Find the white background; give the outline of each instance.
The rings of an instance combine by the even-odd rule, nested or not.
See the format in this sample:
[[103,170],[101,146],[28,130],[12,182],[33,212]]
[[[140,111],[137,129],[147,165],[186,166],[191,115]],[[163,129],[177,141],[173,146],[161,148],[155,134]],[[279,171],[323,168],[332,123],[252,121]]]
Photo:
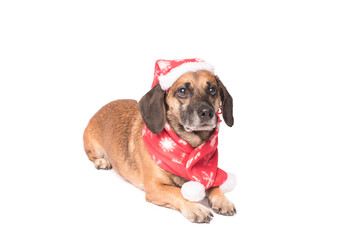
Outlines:
[[[360,10],[358,1],[171,1],[5,1],[0,2],[0,103],[1,109],[0,132],[1,149],[0,180],[0,239],[137,239],[141,237],[155,239],[360,239],[360,233],[360,93]],[[127,183],[113,171],[97,171],[83,152],[82,134],[87,122],[98,109],[110,101],[121,98],[139,99],[150,89],[155,59],[171,59],[199,57],[215,65],[216,71],[234,98],[235,125],[232,129],[222,124],[219,145],[220,167],[236,174],[238,178],[238,187],[227,195],[237,206],[238,214],[233,217],[215,216],[211,224],[191,224],[178,212],[146,203],[143,192]]]

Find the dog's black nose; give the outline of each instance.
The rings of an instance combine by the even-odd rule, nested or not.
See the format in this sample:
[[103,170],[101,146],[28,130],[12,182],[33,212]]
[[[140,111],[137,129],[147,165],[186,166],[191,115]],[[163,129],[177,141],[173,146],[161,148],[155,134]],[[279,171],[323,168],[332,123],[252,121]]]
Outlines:
[[198,108],[198,115],[201,120],[201,122],[205,122],[211,120],[214,116],[214,112],[211,107],[206,106],[202,106]]

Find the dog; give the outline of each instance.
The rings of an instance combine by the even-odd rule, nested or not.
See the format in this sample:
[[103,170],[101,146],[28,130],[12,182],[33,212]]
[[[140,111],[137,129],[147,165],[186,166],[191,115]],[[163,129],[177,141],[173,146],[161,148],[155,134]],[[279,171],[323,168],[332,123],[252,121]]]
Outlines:
[[[168,90],[163,90],[159,82],[147,93],[138,102],[134,100],[118,100],[111,102],[100,109],[90,120],[84,132],[83,138],[85,151],[88,157],[94,164],[97,169],[114,169],[124,178],[138,188],[145,192],[146,201],[180,211],[190,222],[203,223],[209,223],[214,216],[209,209],[200,203],[187,200],[182,196],[181,187],[189,180],[171,173],[159,167],[149,154],[143,141],[142,134],[144,125],[155,134],[160,133],[166,124],[170,125],[173,131],[182,139],[195,148],[209,140],[213,133],[218,121],[217,112],[222,109],[223,118],[226,124],[231,127],[234,123],[233,114],[233,99],[226,88],[219,78],[210,71],[204,70],[188,71],[178,77]],[[237,212],[233,203],[227,199],[217,185],[206,190],[209,205],[217,214],[232,216]]]

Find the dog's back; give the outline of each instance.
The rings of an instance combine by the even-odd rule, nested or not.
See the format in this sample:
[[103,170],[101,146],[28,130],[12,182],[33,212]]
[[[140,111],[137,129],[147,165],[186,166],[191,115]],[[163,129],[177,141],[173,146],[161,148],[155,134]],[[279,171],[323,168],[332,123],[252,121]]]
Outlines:
[[143,124],[144,124],[139,111],[138,104],[135,100],[116,100],[102,107],[90,120],[84,132],[84,147],[89,159],[94,162],[97,169],[108,169],[113,168],[118,172],[126,179],[141,188],[140,172],[139,164],[134,157],[135,149],[139,139],[141,138],[141,131]]

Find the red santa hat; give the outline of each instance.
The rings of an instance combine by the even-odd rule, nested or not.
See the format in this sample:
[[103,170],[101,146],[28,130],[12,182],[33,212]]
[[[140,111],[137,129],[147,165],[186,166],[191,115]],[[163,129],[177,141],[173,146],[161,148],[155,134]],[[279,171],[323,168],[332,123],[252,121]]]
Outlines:
[[189,72],[195,72],[199,70],[206,70],[214,74],[214,67],[210,64],[199,58],[194,58],[192,59],[168,60],[161,59],[156,61],[155,66],[154,78],[152,88],[159,83],[161,87],[164,91],[170,88],[175,81],[183,74]]

